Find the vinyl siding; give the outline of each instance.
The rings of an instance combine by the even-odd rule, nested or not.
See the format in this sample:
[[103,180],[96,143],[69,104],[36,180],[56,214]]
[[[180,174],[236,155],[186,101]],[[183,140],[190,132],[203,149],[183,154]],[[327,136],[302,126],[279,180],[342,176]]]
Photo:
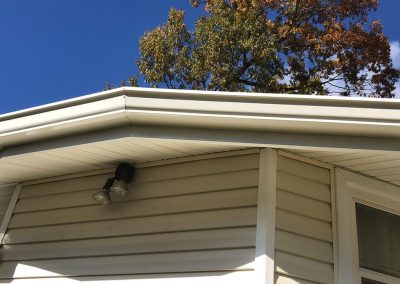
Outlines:
[[112,204],[107,206],[96,205],[91,199],[91,194],[102,186],[109,174],[83,177],[27,186],[22,189],[1,248],[0,283],[7,283],[16,278],[16,283],[23,283],[32,281],[66,283],[80,280],[85,281],[123,283],[134,280],[134,283],[189,283],[178,279],[180,275],[192,284],[202,280],[208,283],[225,283],[253,277],[255,249],[257,193],[258,181],[258,153],[157,166],[138,169],[134,182],[130,187],[130,195],[126,198],[114,198]]
[[[0,185],[0,224],[1,224],[5,215],[10,202],[11,198],[16,187],[16,185]],[[0,256],[1,258],[1,254]]]
[[331,200],[330,183],[330,170],[279,155],[278,160],[277,183],[276,218],[275,253],[275,278],[277,284],[285,284],[334,283],[332,232]]

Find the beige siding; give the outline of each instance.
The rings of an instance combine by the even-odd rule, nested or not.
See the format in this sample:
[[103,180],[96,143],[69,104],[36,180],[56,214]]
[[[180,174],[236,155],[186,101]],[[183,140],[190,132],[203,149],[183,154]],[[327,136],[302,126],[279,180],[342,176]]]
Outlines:
[[[116,198],[110,206],[95,205],[91,199],[91,194],[103,184],[109,175],[105,174],[31,185],[23,188],[4,239],[4,245],[1,250],[0,278],[6,283],[13,278],[22,283],[35,279],[57,278],[57,282],[69,279],[122,281],[135,279],[134,283],[176,283],[171,280],[177,278],[176,273],[182,273],[193,282],[198,277],[208,282],[223,283],[227,279],[248,279],[254,269],[256,209],[258,178],[258,153],[238,156],[226,157],[138,169],[135,181],[131,186],[131,194],[126,198]],[[148,273],[149,279],[138,276]]]
[[[0,185],[0,226],[2,222],[8,207],[13,193],[16,187],[16,185],[12,184],[14,185]],[[1,258],[1,254],[0,256]]]
[[332,243],[333,235],[332,228],[330,178],[330,170],[285,157],[281,156],[278,159],[277,185],[276,238],[275,249],[276,283],[283,284],[334,283],[333,254],[333,247]]
[[[156,274],[121,275],[103,276],[87,276],[63,278],[57,278],[55,283],[54,277],[44,278],[15,279],[11,282],[14,284],[75,284],[81,282],[87,284],[132,284],[130,283],[139,284],[199,284],[216,283],[220,284],[245,283],[256,283],[255,275],[253,271],[237,271],[233,273],[221,272],[172,273],[164,274],[160,273]],[[0,279],[0,283],[10,283],[10,281]]]

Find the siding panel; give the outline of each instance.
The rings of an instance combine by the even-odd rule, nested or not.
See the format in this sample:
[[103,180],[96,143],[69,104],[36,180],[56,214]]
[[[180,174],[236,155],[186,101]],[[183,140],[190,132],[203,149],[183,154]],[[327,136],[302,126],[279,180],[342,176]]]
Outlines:
[[16,187],[16,185],[10,185],[4,186],[0,185],[0,226],[2,222],[12,196],[14,191]]
[[[14,279],[11,283],[15,284],[74,284],[78,283],[95,284],[165,284],[193,284],[216,283],[221,284],[244,283],[255,283],[255,274],[251,271],[231,271],[225,272],[207,272],[185,273],[158,274],[132,275],[93,276],[67,277],[69,278],[62,277],[18,279]],[[10,280],[0,280],[0,283],[10,283]]]
[[315,200],[280,190],[277,190],[277,207],[286,211],[303,215],[307,217],[324,221],[331,222],[331,208],[329,203],[327,203]]
[[[80,240],[61,241],[53,242],[20,244],[14,245],[4,245],[0,250],[1,259],[4,261],[15,260],[26,260],[70,257],[97,256],[115,254],[131,254],[150,253],[171,252],[193,250],[227,249],[233,247],[245,248],[254,246],[255,231],[255,227],[244,227],[238,228],[215,229],[154,234],[144,235],[133,235],[108,238],[103,238]],[[168,239],[168,246],[164,245]]]
[[54,241],[74,239],[87,239],[101,237],[111,237],[125,235],[154,234],[154,233],[171,232],[194,230],[231,227],[252,226],[256,226],[256,206],[249,208],[244,208],[221,210],[190,213],[176,214],[138,218],[131,218],[116,220],[59,225],[47,226],[31,228],[11,229],[6,233],[4,240],[5,244]]
[[276,232],[276,249],[285,252],[290,253],[312,259],[328,263],[333,263],[333,252],[331,243],[318,240],[306,237],[283,231],[278,229]]
[[254,249],[233,249],[229,250],[201,251],[189,252],[134,255],[107,256],[87,258],[75,258],[29,261],[24,261],[22,265],[17,262],[2,262],[0,265],[0,274],[2,278],[23,278],[60,276],[81,275],[79,276],[92,275],[133,274],[156,273],[168,273],[198,271],[215,271],[217,266],[221,270],[249,270],[254,268]]
[[310,218],[293,213],[281,210],[278,208],[276,212],[276,228],[280,229],[300,235],[317,239],[329,242],[332,242],[332,227],[330,223]]
[[[176,179],[192,176],[196,176],[252,169],[258,169],[258,154],[250,154],[246,155],[230,157],[226,157],[207,160],[203,160],[166,165],[137,169],[135,180],[135,184],[142,183]],[[111,174],[104,174],[99,176],[97,175],[72,179],[50,182],[42,184],[29,185],[23,188],[21,192],[21,198],[76,191],[101,188],[106,180]]]
[[277,251],[275,256],[276,266],[276,271],[281,274],[292,276],[315,282],[321,283],[325,283],[329,284],[334,283],[333,265],[329,264],[312,260],[289,254]]
[[[130,186],[131,190],[125,198],[113,197],[113,203],[123,201],[172,196],[184,194],[189,194],[213,191],[217,191],[237,188],[256,187],[258,179],[258,169],[246,170],[212,174],[199,176],[186,177],[177,179],[140,183],[135,182]],[[93,201],[91,197],[93,190],[102,186],[102,182],[111,175],[105,175],[104,179],[96,181],[96,187],[81,191],[71,191],[57,194],[47,195],[42,195],[20,199],[17,204],[14,212],[19,213],[33,211],[37,211],[78,206],[93,205]]]
[[301,177],[311,180],[327,184],[330,185],[330,175],[329,170],[313,165],[296,160],[281,156],[280,156],[278,160],[278,170]]
[[284,172],[285,171],[278,171],[277,176],[277,188],[286,191],[298,194],[303,196],[322,201],[329,203],[331,201],[330,186],[324,183],[308,179]]
[[135,218],[148,216],[172,214],[178,213],[219,209],[226,208],[250,206],[256,206],[257,194],[256,188],[251,188],[247,189],[238,189],[234,190],[168,197],[110,204],[109,206],[93,205],[75,208],[60,209],[27,213],[22,213],[14,214],[10,222],[9,228],[33,227],[36,226],[66,224],[80,222],[99,221],[135,217]]
[[281,275],[277,273],[275,276],[275,283],[278,284],[316,284],[316,282],[312,282],[308,281],[298,278],[288,277],[285,275]]
[[332,243],[333,237],[331,209],[330,170],[285,157],[278,157],[277,190],[276,233],[276,244],[275,259],[276,269],[275,282],[279,284],[287,284],[334,283],[333,254],[333,247]]
[[31,185],[23,188],[1,248],[0,278],[7,279],[16,278],[23,283],[25,279],[47,277],[53,278],[57,282],[65,277],[97,277],[98,281],[111,275],[124,275],[128,279],[137,274],[185,273],[194,277],[200,272],[206,273],[222,272],[241,275],[242,271],[253,271],[254,267],[258,174],[258,153],[238,156],[225,157],[144,168],[138,169],[135,182],[131,186],[131,193],[126,199],[115,198],[110,206],[95,205],[91,199],[91,194],[102,186],[109,174],[76,178]]

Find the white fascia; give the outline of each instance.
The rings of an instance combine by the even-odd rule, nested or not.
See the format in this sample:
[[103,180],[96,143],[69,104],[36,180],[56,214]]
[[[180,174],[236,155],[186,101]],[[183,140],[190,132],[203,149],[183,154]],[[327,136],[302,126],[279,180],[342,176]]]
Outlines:
[[7,114],[0,116],[0,149],[59,137],[131,125],[176,127],[284,133],[301,133],[305,134],[395,138],[400,137],[400,100],[389,99],[353,98],[275,94],[234,93],[123,87],[109,91]]

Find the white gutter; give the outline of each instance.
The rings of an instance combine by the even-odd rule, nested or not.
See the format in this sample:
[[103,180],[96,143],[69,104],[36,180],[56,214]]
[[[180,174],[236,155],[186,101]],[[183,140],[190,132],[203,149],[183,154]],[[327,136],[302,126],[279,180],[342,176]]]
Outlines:
[[391,99],[355,98],[267,94],[214,92],[124,87],[108,91],[7,114],[0,116],[0,149],[17,145],[80,133],[112,128],[127,125],[139,125],[239,130],[266,131],[317,134],[325,134],[379,137],[400,137],[400,100]]

